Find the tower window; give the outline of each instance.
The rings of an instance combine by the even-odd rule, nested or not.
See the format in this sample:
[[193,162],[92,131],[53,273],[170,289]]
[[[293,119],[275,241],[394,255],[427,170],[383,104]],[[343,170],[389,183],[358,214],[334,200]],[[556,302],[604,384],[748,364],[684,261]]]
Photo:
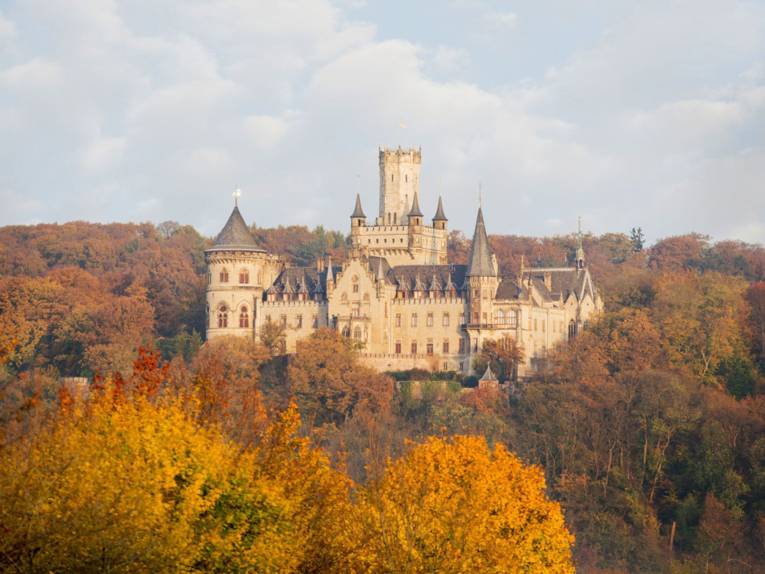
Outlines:
[[353,338],[356,340],[361,340],[362,336],[361,328],[357,325],[354,329],[353,334]]
[[249,315],[247,306],[243,306],[240,308],[239,323],[239,328],[249,328]]
[[402,346],[401,341],[396,341],[395,346],[395,353],[397,354],[401,354],[402,350]]
[[412,355],[416,355],[417,353],[417,341],[412,341],[411,346],[411,353]]
[[411,315],[411,327],[417,327],[418,319],[416,312]]
[[428,313],[426,317],[426,326],[431,327],[433,326],[433,313]]
[[433,355],[434,353],[434,346],[432,341],[428,341],[426,345],[426,353],[429,355]]
[[447,327],[448,327],[450,322],[450,318],[449,313],[443,313],[442,320],[442,326]]
[[296,320],[297,324],[297,328],[302,328],[303,324],[303,316],[301,315],[297,315]]
[[449,341],[444,339],[442,347],[442,351],[444,354],[448,354],[449,352]]
[[229,280],[229,275],[228,270],[224,268],[220,271],[219,278],[220,283],[227,283]]
[[242,284],[248,284],[249,282],[249,271],[245,269],[239,271],[239,283]]

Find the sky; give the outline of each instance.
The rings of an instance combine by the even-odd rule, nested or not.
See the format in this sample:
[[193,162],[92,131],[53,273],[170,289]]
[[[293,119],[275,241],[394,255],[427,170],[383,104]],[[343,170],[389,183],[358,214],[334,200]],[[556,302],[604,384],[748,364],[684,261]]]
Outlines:
[[376,215],[379,146],[422,148],[421,207],[429,218],[442,194],[450,228],[472,233],[480,188],[489,233],[546,236],[572,232],[580,215],[586,231],[599,234],[642,227],[650,241],[693,231],[721,238],[765,244],[765,1],[619,1],[343,0],[238,0],[216,1],[176,0],[0,0],[0,225],[71,221],[177,221],[214,236],[230,214],[233,190],[241,188],[240,207],[246,220],[266,227],[297,224],[347,231],[357,191],[368,216]]

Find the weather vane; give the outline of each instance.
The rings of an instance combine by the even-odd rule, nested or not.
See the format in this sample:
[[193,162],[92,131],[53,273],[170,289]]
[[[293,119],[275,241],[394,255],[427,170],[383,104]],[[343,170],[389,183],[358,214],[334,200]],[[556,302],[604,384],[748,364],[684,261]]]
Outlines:
[[238,206],[238,200],[241,196],[241,189],[237,188],[232,194],[233,199],[234,197],[235,206],[239,207]]

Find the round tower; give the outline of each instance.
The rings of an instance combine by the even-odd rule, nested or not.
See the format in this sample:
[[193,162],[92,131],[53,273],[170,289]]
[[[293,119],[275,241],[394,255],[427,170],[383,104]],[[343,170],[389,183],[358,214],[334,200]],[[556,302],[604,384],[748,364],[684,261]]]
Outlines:
[[262,296],[264,284],[270,284],[280,267],[278,260],[259,247],[250,232],[236,204],[230,216],[210,248],[205,251],[205,260],[207,264],[206,323],[207,339],[225,335],[253,336],[258,303]]

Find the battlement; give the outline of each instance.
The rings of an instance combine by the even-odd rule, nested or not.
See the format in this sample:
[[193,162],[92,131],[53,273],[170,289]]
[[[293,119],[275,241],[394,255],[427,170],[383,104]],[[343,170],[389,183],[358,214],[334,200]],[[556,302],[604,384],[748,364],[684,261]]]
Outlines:
[[421,164],[421,148],[402,148],[399,145],[397,148],[379,147],[379,160],[381,165],[387,161],[402,161]]

